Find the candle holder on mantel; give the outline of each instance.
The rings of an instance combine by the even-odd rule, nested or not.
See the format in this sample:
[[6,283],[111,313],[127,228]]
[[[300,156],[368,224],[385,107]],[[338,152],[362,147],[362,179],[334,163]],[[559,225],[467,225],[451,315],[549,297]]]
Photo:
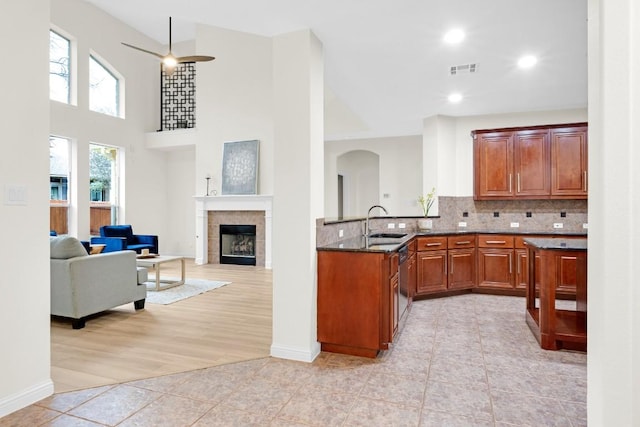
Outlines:
[[209,196],[209,185],[211,177],[208,174],[206,177],[206,192],[205,196]]

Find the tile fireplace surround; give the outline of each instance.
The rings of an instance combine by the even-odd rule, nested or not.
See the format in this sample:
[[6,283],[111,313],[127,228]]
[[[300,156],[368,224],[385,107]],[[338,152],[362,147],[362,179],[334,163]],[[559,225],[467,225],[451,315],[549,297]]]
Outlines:
[[[219,224],[256,224],[256,247],[257,265],[262,265],[266,268],[271,268],[272,260],[271,250],[272,242],[272,195],[238,195],[226,196],[195,196],[196,205],[196,264],[219,263],[219,239]],[[264,249],[261,249],[261,242],[264,242]],[[263,229],[264,237],[260,236]]]

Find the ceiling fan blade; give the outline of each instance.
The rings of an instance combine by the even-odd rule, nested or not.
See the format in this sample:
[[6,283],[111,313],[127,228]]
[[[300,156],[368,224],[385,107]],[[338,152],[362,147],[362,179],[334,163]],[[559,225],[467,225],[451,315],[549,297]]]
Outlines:
[[215,57],[210,56],[198,55],[195,55],[191,56],[187,56],[176,58],[176,59],[178,63],[199,62],[206,62],[211,61],[215,59]]
[[165,56],[139,47],[138,47],[122,42],[122,44],[133,49],[141,51],[152,55],[157,57],[164,60]]

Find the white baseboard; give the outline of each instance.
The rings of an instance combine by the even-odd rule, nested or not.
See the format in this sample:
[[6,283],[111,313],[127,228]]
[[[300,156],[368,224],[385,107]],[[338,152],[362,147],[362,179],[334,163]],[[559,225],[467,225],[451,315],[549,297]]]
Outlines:
[[320,353],[320,343],[315,342],[310,349],[304,349],[272,344],[270,352],[272,357],[305,362],[312,362]]
[[41,400],[53,394],[54,392],[54,384],[50,379],[42,383],[35,385],[19,393],[0,399],[0,418],[5,416]]

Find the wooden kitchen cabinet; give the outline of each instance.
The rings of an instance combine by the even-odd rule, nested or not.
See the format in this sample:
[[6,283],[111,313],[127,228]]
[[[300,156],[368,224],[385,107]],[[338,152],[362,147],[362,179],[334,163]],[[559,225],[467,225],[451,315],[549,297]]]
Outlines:
[[417,270],[418,272],[415,295],[422,295],[436,292],[447,291],[447,250],[434,250],[432,251],[422,251],[417,253]]
[[562,198],[573,199],[587,198],[587,126],[583,123],[562,125],[536,126],[525,128],[511,128],[488,130],[477,130],[472,132],[474,143],[474,200],[552,199]]
[[514,251],[514,237],[507,235],[478,235],[478,288],[501,289],[514,289],[515,280],[514,267],[515,254]]
[[551,173],[551,194],[556,198],[581,198],[586,199],[588,192],[588,161],[587,154],[588,146],[587,142],[588,130],[586,126],[580,127],[573,127],[554,129],[551,132],[551,150],[552,154]]
[[417,268],[418,272],[415,295],[424,295],[451,290],[470,289],[475,286],[476,274],[475,235],[471,234],[459,236],[449,236],[417,237]]
[[448,289],[453,290],[470,289],[476,287],[476,240],[475,235],[463,235],[461,236],[452,236],[448,237]]
[[529,197],[548,196],[550,191],[550,172],[549,167],[550,161],[549,138],[549,132],[546,130],[525,130],[514,132],[514,175],[515,197]]
[[447,236],[434,236],[432,237],[419,237],[416,239],[417,261],[417,277],[414,294],[418,296],[447,290]]
[[397,298],[398,274],[398,253],[335,251],[318,251],[317,335],[323,351],[327,351],[367,357],[375,357],[379,351],[388,349],[398,325],[398,302]]
[[[557,276],[555,281],[556,285],[556,293],[559,298],[574,299],[576,295],[578,276],[577,278],[578,260],[571,254],[565,253],[556,260],[558,264],[556,267]],[[524,235],[520,236],[516,236],[514,241],[516,262],[516,267],[515,288],[519,290],[527,288],[528,281],[530,276],[529,272],[530,264],[528,260],[529,253],[527,244],[524,240],[528,238],[567,239],[580,239],[584,236],[573,236],[559,235],[555,236],[543,235]],[[536,259],[534,263],[536,270],[535,277],[540,277],[539,268],[540,268],[539,259]],[[538,282],[535,289],[539,288]]]
[[474,198],[479,199],[509,199],[514,197],[513,180],[514,159],[513,156],[513,132],[492,132],[484,133],[474,134]]

